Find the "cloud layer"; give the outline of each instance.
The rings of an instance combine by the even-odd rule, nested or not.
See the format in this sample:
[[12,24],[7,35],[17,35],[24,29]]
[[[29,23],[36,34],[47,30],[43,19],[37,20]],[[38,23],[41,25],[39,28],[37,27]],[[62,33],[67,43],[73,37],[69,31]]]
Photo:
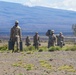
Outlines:
[[25,2],[25,5],[32,6],[43,6],[55,8],[64,9],[71,10],[75,10],[76,12],[76,0],[54,0],[56,1],[52,0],[54,1],[50,0],[27,0],[29,1]]
[[33,6],[42,6],[55,8],[62,9],[71,10],[75,10],[76,12],[76,0],[0,0],[1,1],[6,1],[13,2],[20,3],[24,5]]

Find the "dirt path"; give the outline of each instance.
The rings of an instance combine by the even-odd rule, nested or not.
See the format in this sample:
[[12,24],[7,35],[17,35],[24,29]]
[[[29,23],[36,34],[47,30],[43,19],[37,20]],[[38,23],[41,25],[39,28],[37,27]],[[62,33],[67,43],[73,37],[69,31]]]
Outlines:
[[10,53],[4,52],[5,53],[0,53],[0,75],[76,75],[76,51],[56,51],[54,52],[42,52],[28,53],[26,52],[14,53],[8,52]]

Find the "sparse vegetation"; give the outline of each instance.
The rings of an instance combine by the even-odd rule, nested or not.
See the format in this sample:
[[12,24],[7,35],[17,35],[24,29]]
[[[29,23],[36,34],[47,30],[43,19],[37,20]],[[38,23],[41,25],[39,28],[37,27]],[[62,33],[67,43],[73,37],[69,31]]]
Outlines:
[[[4,52],[6,53],[0,53],[1,58],[1,62],[0,64],[4,67],[0,69],[4,70],[1,72],[5,72],[5,67],[7,67],[7,70],[6,71],[8,75],[10,75],[12,73],[14,75],[34,75],[36,74],[41,75],[45,75],[58,74],[56,73],[63,75],[61,74],[66,75],[65,73],[67,73],[67,75],[76,74],[76,68],[75,59],[75,55],[76,53],[72,51],[68,52],[70,51],[59,51],[55,52],[57,51],[52,52],[48,52],[48,48],[44,47],[39,47],[47,50],[43,50],[43,52],[41,52],[41,53],[37,51],[35,52],[34,52],[31,50],[29,50],[25,52],[25,51],[18,53],[10,53]],[[64,47],[59,50],[63,50],[64,48],[64,50],[68,47],[70,46],[64,46]],[[31,53],[32,51],[33,53],[33,54]],[[4,61],[6,60],[7,62]],[[8,65],[9,62],[9,67]],[[72,45],[71,47],[73,47]],[[3,75],[3,73],[1,74]],[[67,65],[64,65],[65,64]],[[9,71],[11,72],[8,72]]]
[[21,73],[19,74],[17,75],[24,75]]
[[[23,48],[23,52],[27,52],[27,54],[32,54],[34,52],[39,51],[37,52],[50,51],[62,51],[60,50],[69,51],[76,51],[76,44],[75,46],[73,43],[66,45],[62,47],[62,48],[58,46],[54,46],[53,48],[53,46],[48,49],[46,46],[42,46],[38,48],[40,49],[36,50],[34,46],[30,46],[26,47]],[[5,51],[9,50],[8,49],[8,45],[2,45],[4,46],[0,46],[0,52]]]
[[67,46],[65,50],[66,51],[70,51],[68,50],[72,51],[76,51],[76,46],[75,45],[73,46]]
[[35,47],[33,46],[27,46],[29,47],[26,47],[25,46],[24,51],[28,52],[26,51],[35,51]]
[[51,47],[47,50],[50,51],[58,51],[62,49],[58,46],[53,46],[55,47]]
[[8,46],[6,45],[4,45],[0,47],[0,51],[7,51],[8,50]]
[[76,71],[72,65],[64,65],[62,66],[61,66],[57,69],[60,70],[64,70],[70,72],[76,72]]
[[27,75],[25,74],[19,73],[21,74],[17,74],[20,75]]
[[21,67],[26,69],[27,70],[33,70],[35,66],[32,64],[28,64],[24,63],[22,61],[12,64],[13,66],[17,67]]
[[69,46],[65,46],[60,50],[69,51],[76,51],[76,46],[74,45],[69,45],[71,46],[67,45]]
[[52,66],[47,62],[43,60],[41,60],[39,61],[41,66],[48,69],[52,69]]
[[49,49],[45,46],[41,46],[43,47],[40,47],[38,51],[40,52],[47,51]]
[[23,66],[25,67],[24,68],[27,70],[33,70],[35,66],[32,64],[27,64]]

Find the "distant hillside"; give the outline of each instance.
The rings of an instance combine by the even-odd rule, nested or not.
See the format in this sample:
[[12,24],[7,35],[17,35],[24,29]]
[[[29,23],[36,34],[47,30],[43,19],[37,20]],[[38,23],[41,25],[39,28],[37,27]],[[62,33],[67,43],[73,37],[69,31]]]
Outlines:
[[45,32],[49,29],[53,29],[57,32],[61,31],[64,32],[72,32],[71,26],[76,23],[76,12],[72,11],[63,10],[50,8],[35,6],[37,7],[30,7],[15,3],[5,2],[0,1],[0,32],[3,32],[4,29],[6,32],[9,32],[11,27],[14,25],[15,20],[19,20],[20,23],[19,23],[21,27],[23,32],[34,32],[36,31],[41,32]]

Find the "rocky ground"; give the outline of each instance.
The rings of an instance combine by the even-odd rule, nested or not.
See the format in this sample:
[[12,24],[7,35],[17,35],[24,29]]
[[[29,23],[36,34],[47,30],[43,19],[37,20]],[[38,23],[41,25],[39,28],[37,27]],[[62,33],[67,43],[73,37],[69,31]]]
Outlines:
[[6,52],[0,53],[0,75],[76,75],[76,51],[56,51],[52,52],[33,52],[35,53],[25,52],[16,53]]

